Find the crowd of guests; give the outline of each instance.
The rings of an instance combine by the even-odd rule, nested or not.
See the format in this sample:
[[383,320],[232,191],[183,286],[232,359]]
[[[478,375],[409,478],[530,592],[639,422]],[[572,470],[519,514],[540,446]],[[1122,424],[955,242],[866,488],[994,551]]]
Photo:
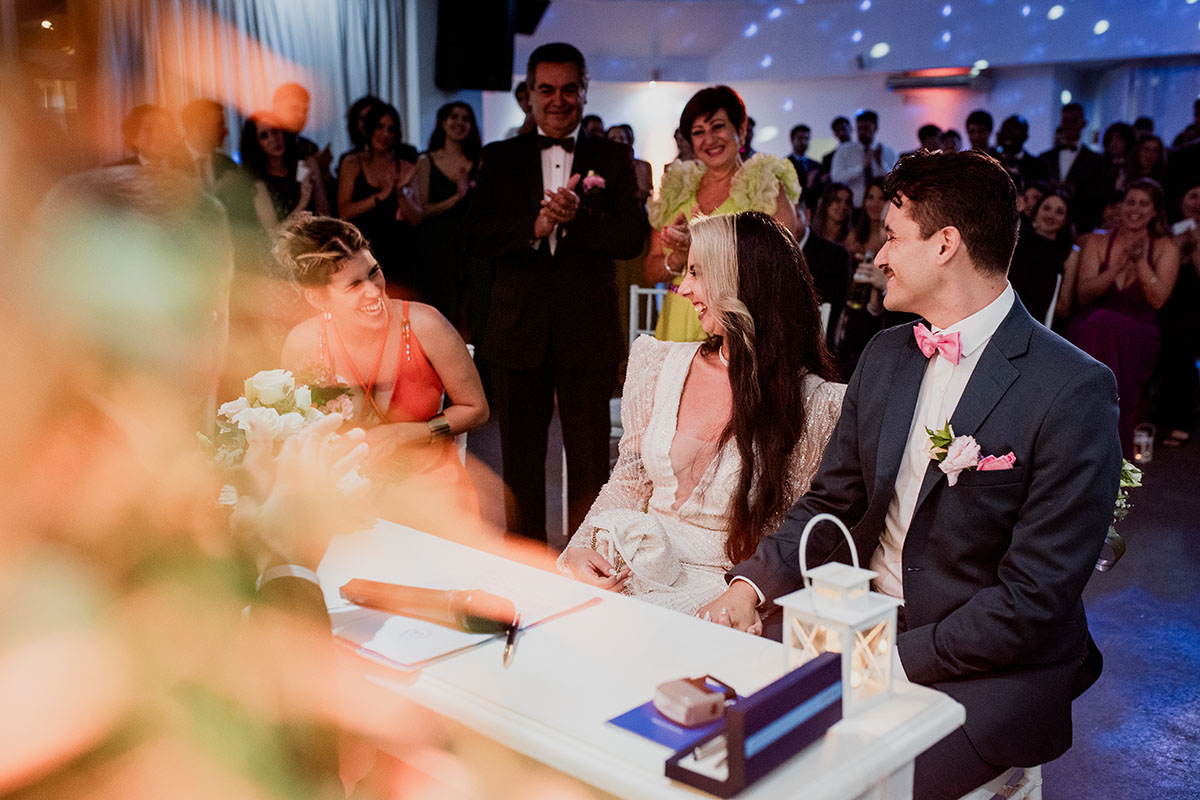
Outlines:
[[[287,83],[241,127],[239,164],[225,154],[225,108],[211,99],[192,100],[178,116],[151,104],[132,109],[122,129],[131,157],[66,187],[91,204],[78,212],[152,220],[154,243],[180,271],[203,266],[203,293],[186,298],[188,331],[153,343],[188,357],[167,359],[134,347],[160,384],[183,385],[163,364],[187,365],[188,408],[171,409],[195,427],[253,371],[280,366],[350,385],[349,436],[334,450],[318,428],[282,450],[229,521],[203,515],[181,558],[260,559],[258,595],[329,629],[310,579],[321,550],[278,535],[281,529],[327,541],[345,497],[325,491],[326,509],[296,499],[360,467],[378,484],[385,515],[430,531],[477,513],[477,501],[453,438],[498,417],[508,533],[546,544],[545,452],[554,408],[562,420],[570,538],[557,567],[578,579],[758,634],[771,627],[770,601],[797,585],[798,532],[815,512],[834,512],[851,526],[860,559],[879,573],[876,589],[905,599],[900,662],[913,680],[948,690],[968,708],[968,723],[917,761],[917,797],[956,797],[1010,765],[1042,763],[1069,747],[1069,700],[1096,678],[1080,597],[1111,514],[1121,447],[1130,456],[1134,426],[1153,417],[1168,445],[1186,444],[1195,425],[1200,223],[1200,117],[1166,149],[1147,119],[1107,126],[1099,153],[1080,142],[1087,122],[1079,104],[1065,104],[1052,150],[1028,153],[1029,124],[1015,114],[993,135],[993,117],[981,109],[966,118],[967,152],[957,131],[922,125],[917,150],[902,155],[881,141],[875,111],[832,120],[837,146],[820,161],[808,156],[811,127],[796,125],[786,159],[753,150],[753,119],[735,89],[718,85],[698,91],[682,109],[676,136],[679,152],[654,191],[650,165],[633,157],[634,130],[586,115],[587,61],[571,44],[539,46],[514,96],[527,116],[504,140],[484,145],[473,108],[459,101],[441,107],[423,152],[405,142],[399,111],[381,98],[363,96],[345,114],[352,149],[337,157],[304,136],[310,94]],[[626,351],[621,283],[666,283],[656,338],[641,338],[627,355],[619,462],[609,469],[610,404]],[[1009,449],[1007,467],[957,475],[958,489],[931,466],[922,423],[944,425],[952,415],[983,444]],[[132,396],[114,394],[113,403],[70,399],[104,424],[124,454]],[[849,558],[843,543],[818,534],[821,560]],[[227,254],[208,249],[199,231],[229,231]],[[240,535],[215,550],[203,542],[226,522]],[[1014,389],[982,398],[972,371]],[[996,715],[1034,696],[1039,715]],[[260,466],[261,432],[250,428],[246,446]],[[144,526],[182,525],[147,508]],[[198,495],[190,475],[181,471],[179,497]],[[331,782],[331,766],[314,757],[315,780]],[[223,386],[205,395],[218,372],[228,333]],[[94,556],[95,538],[77,544],[83,559]],[[975,531],[980,547],[964,547],[960,531]],[[1103,371],[1047,327],[1109,367]],[[1010,580],[1005,564],[1032,580]]]
[[[1200,126],[1190,124],[1167,148],[1148,117],[1108,124],[1100,138],[1101,150],[1092,150],[1082,140],[1088,122],[1079,102],[1064,104],[1052,147],[1037,156],[1025,149],[1030,136],[1028,122],[1018,114],[1005,118],[996,131],[992,115],[982,108],[969,113],[964,125],[970,149],[986,153],[999,161],[1017,186],[1022,228],[1008,278],[1031,314],[1113,369],[1120,385],[1122,445],[1131,457],[1134,426],[1140,423],[1155,423],[1163,445],[1178,446],[1188,441],[1195,426],[1197,336],[1186,311],[1198,298],[1194,211],[1185,199],[1200,182]],[[878,116],[867,109],[856,116],[856,139],[851,139],[849,119],[836,117],[830,127],[839,144],[821,163],[808,157],[809,125],[792,128],[790,160],[806,190],[803,204],[813,210],[812,233],[842,245],[859,264],[870,262],[882,242],[881,194],[875,181],[895,165],[895,150],[877,142]],[[883,283],[873,269],[859,269],[852,282],[874,286],[863,311],[853,297],[836,327],[835,346],[844,378],[848,378],[867,339],[880,329],[903,319],[882,309]],[[961,135],[928,123],[917,130],[919,149],[949,152],[960,149]]]

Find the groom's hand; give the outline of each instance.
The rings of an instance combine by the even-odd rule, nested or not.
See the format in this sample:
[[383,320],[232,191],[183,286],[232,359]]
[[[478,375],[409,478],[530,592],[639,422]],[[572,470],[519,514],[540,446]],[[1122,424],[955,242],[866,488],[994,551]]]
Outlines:
[[744,580],[735,580],[729,586],[727,590],[710,603],[700,608],[695,615],[701,618],[756,635],[762,635],[762,621],[757,611],[758,597],[753,587]]

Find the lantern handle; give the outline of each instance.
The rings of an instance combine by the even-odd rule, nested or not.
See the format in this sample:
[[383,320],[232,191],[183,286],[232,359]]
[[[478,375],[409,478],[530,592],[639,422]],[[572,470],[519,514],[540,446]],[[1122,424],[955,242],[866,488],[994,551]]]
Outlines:
[[800,542],[800,566],[803,584],[806,589],[811,587],[811,579],[808,573],[806,558],[807,542],[809,534],[817,523],[827,521],[835,523],[840,529],[849,545],[852,558],[852,565],[856,568],[860,568],[856,549],[849,530],[840,519],[830,513],[821,513],[812,517],[805,527]]

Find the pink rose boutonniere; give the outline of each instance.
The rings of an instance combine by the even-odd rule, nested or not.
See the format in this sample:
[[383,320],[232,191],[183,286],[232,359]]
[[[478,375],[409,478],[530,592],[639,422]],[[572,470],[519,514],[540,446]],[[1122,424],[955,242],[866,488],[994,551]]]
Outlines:
[[605,188],[605,179],[593,170],[589,170],[587,174],[582,180],[582,187],[585,194],[590,194],[596,192]]
[[980,447],[972,436],[955,436],[952,428],[948,422],[942,429],[936,431],[929,428],[925,428],[930,438],[930,457],[939,463],[939,467],[947,476],[949,486],[955,486],[960,473],[966,470],[991,471],[1011,469],[1015,463],[1015,454],[1011,452],[1002,456],[989,455],[981,457]]

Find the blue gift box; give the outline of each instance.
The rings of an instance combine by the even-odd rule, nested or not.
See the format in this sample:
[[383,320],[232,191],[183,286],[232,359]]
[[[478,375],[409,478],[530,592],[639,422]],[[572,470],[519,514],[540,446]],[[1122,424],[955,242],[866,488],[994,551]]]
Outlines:
[[[841,655],[834,653],[824,653],[755,693],[730,705],[726,710],[724,732],[716,732],[676,752],[665,764],[665,774],[669,777],[720,797],[728,798],[757,781],[772,770],[822,736],[827,729],[842,718]],[[723,768],[708,767],[694,757],[694,750],[703,748],[706,743],[721,735],[725,737],[725,764]]]

